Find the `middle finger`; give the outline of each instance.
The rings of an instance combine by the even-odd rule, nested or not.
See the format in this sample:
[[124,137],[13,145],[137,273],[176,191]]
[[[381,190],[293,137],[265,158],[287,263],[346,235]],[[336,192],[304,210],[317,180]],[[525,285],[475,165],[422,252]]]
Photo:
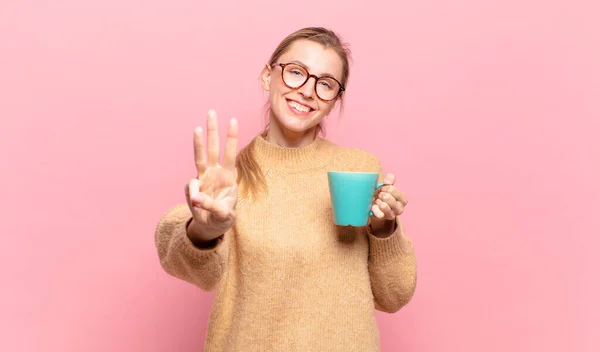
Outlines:
[[218,125],[216,112],[214,110],[210,110],[208,113],[207,127],[208,161],[208,166],[216,166],[219,162],[219,146]]

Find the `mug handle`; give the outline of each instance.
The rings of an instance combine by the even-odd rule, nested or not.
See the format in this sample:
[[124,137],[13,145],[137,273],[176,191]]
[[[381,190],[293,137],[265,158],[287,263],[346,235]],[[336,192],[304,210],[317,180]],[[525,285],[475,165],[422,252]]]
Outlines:
[[[378,182],[376,186],[376,190],[378,189],[384,185],[386,184],[384,183],[380,183]],[[369,216],[373,216],[374,215],[372,211],[370,211],[369,214]]]

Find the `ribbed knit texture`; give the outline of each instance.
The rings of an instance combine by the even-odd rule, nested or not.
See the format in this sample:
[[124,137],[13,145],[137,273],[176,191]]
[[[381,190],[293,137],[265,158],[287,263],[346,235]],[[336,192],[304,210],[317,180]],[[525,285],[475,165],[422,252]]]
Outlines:
[[164,214],[156,228],[156,243],[161,263],[168,273],[198,286],[204,290],[217,290],[205,345],[206,352],[241,351],[358,351],[363,352],[380,351],[379,336],[374,309],[395,313],[411,299],[416,286],[416,263],[412,244],[400,223],[394,234],[386,238],[376,238],[364,227],[341,227],[334,224],[328,189],[327,171],[352,171],[377,172],[381,175],[380,163],[373,154],[359,149],[343,148],[321,138],[303,148],[286,148],[268,142],[258,135],[252,150],[265,175],[268,188],[267,193],[254,199],[238,198],[236,224],[213,249],[199,249],[192,244],[186,233],[186,227],[192,216],[186,204],[177,205]]

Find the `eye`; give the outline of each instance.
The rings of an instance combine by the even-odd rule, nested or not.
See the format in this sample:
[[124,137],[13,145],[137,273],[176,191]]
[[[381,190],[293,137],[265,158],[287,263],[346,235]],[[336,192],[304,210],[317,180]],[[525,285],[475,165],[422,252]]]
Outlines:
[[320,81],[319,79],[319,85],[324,88],[328,89],[332,89],[333,85],[332,83],[327,80],[325,80],[321,79]]
[[303,72],[299,70],[295,69],[293,69],[292,68],[291,73],[297,76],[302,76],[303,74]]

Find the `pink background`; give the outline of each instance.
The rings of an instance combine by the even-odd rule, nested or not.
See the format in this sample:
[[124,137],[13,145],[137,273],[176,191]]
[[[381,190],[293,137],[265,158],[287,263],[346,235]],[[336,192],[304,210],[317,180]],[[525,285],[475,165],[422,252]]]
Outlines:
[[158,217],[171,205],[184,201],[183,186],[194,173],[192,135],[195,124],[204,125],[206,110],[215,108],[223,120],[233,115],[239,118],[244,144],[261,129],[263,96],[257,81],[261,68],[278,42],[291,31],[307,25],[324,25],[337,30],[352,44],[354,56],[345,115],[330,119],[326,135],[336,142],[374,151],[411,199],[403,219],[418,252],[419,280],[414,300],[396,315],[378,313],[384,351],[600,351],[598,288],[600,209],[600,28],[596,1],[493,0],[352,2],[346,1],[247,1],[229,2],[132,0],[74,1],[3,1],[0,5],[0,100],[1,232],[0,351],[201,351],[213,296],[168,275],[160,268],[152,237]]

